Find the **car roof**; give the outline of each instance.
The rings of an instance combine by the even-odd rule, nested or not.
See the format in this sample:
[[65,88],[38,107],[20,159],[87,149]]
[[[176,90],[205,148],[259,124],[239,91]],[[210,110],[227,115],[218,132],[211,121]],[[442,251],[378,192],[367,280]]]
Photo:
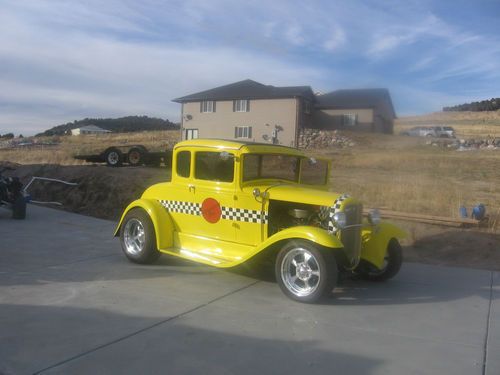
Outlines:
[[220,150],[236,150],[242,153],[262,152],[263,153],[282,153],[300,156],[304,156],[304,153],[295,148],[285,146],[266,143],[262,143],[219,139],[207,139],[199,138],[197,139],[186,140],[180,142],[175,145],[174,150],[185,147],[206,148],[214,148]]

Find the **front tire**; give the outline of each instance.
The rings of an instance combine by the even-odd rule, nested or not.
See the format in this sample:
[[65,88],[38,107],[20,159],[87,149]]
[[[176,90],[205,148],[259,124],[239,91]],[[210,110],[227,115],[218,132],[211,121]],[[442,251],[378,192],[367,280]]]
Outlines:
[[120,237],[122,249],[126,257],[132,262],[142,264],[149,264],[155,262],[161,254],[158,250],[156,244],[156,238],[154,226],[148,214],[143,209],[135,208],[128,212],[124,219],[120,229]]
[[276,279],[282,291],[290,298],[303,303],[312,303],[316,302],[330,294],[335,286],[337,279],[337,267],[333,253],[330,251],[319,249],[309,242],[302,240],[293,240],[286,243],[279,253],[276,260],[275,267]]
[[380,270],[366,269],[361,272],[361,276],[366,279],[371,281],[382,282],[394,277],[399,271],[401,267],[403,260],[402,247],[397,239],[393,238],[389,242],[383,268]]

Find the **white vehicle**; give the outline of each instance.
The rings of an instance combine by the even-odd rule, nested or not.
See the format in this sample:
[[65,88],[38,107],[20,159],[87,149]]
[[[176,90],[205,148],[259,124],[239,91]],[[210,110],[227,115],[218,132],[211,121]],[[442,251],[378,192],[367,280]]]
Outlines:
[[436,126],[434,127],[433,127],[437,137],[446,138],[455,138],[455,132],[453,128],[454,127],[444,126]]

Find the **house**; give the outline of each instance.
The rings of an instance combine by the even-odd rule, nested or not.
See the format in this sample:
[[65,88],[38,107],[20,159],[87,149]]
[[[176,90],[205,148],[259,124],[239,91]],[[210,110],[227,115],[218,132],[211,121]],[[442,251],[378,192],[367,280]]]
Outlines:
[[392,134],[393,130],[394,120],[396,116],[390,95],[388,89],[352,89],[350,90],[338,90],[325,94],[316,96],[314,116],[314,127],[322,129],[344,129],[377,132]]
[[310,86],[299,86],[279,87],[263,84],[249,79],[242,81],[177,98],[172,101],[182,104],[182,120],[181,125],[182,139],[203,138],[213,138],[234,139],[273,143],[296,147],[300,129],[309,128],[334,129],[343,128],[391,133],[395,116],[389,92],[385,89],[341,90],[322,95],[315,95]]
[[252,80],[242,81],[174,99],[173,101],[182,104],[182,139],[201,138],[217,138],[246,140],[260,142],[264,141],[291,146],[295,146],[299,129],[303,127],[310,127],[312,123],[312,113],[314,101],[314,94],[309,86],[276,87],[259,83]]
[[79,127],[81,128],[72,129],[71,132],[72,135],[89,134],[101,134],[110,133],[111,131],[104,129],[101,128],[94,125],[87,125],[89,126]]

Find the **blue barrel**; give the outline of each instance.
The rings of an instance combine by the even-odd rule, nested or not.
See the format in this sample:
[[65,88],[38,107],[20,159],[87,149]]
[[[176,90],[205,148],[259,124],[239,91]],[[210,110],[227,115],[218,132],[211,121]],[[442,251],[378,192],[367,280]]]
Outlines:
[[471,217],[477,220],[481,220],[484,219],[486,211],[484,204],[481,203],[473,208],[472,210]]
[[467,218],[468,214],[467,216],[467,211],[466,207],[462,205],[462,206],[459,207],[459,213],[461,218]]

